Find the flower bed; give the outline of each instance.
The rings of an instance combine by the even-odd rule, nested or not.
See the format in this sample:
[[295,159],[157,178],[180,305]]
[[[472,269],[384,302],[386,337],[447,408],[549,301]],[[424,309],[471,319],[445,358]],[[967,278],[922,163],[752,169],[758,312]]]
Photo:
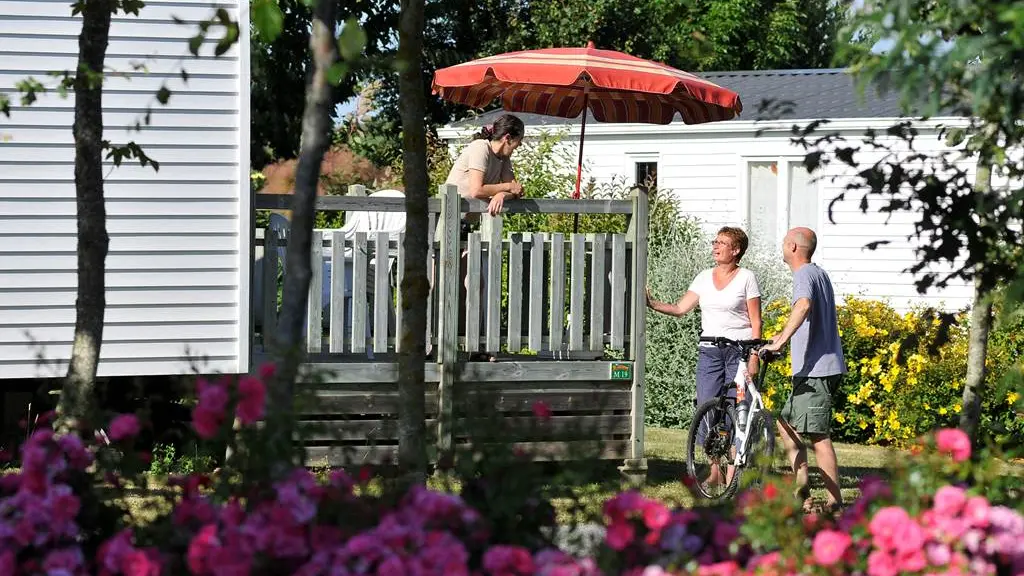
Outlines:
[[168,510],[147,524],[136,523],[118,499],[107,492],[143,482],[139,473],[147,458],[134,452],[134,440],[143,425],[132,415],[119,415],[109,423],[107,440],[55,435],[49,428],[37,429],[20,448],[21,469],[0,479],[0,574],[103,575],[155,576],[159,574],[230,575],[260,574],[331,575],[370,574],[463,575],[594,575],[858,573],[879,576],[906,573],[937,574],[1024,574],[1024,519],[1018,511],[982,496],[971,486],[991,473],[988,466],[970,461],[970,443],[958,430],[943,430],[922,445],[916,462],[896,471],[893,481],[865,480],[861,495],[838,519],[803,516],[781,479],[747,491],[732,505],[673,510],[630,489],[604,503],[605,538],[594,557],[577,558],[549,546],[523,547],[496,537],[490,510],[474,510],[460,496],[416,487],[393,499],[365,491],[368,474],[351,475],[338,469],[321,479],[304,468],[281,467],[253,448],[265,431],[253,425],[264,411],[265,386],[260,378],[202,382],[193,422],[201,437],[234,439],[228,433],[234,416],[243,426],[233,457],[219,476],[190,475],[173,478]]

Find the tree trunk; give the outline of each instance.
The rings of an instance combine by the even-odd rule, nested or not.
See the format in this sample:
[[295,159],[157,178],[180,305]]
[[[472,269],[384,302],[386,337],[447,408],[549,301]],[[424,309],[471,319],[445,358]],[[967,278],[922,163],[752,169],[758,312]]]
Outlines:
[[[982,279],[982,269],[976,271],[974,296],[970,322],[966,381],[962,397],[962,411],[960,417],[960,427],[970,438],[973,446],[977,447],[979,442],[979,427],[984,384],[986,374],[985,363],[987,355],[987,344],[992,321],[992,303],[989,292]],[[991,168],[987,165],[979,165],[976,175],[975,186],[978,191],[987,194],[991,189]]]
[[404,245],[405,254],[402,285],[403,319],[400,334],[402,349],[399,359],[399,464],[409,483],[425,484],[426,475],[426,445],[424,384],[425,340],[428,286],[426,261],[428,237],[428,177],[424,120],[425,106],[421,66],[424,19],[424,0],[402,0],[399,27],[399,76],[400,106],[403,140],[403,181],[406,197],[405,202],[407,218]]
[[103,151],[102,81],[113,8],[110,0],[87,0],[82,3],[83,26],[79,38],[79,58],[74,80],[75,112],[73,131],[75,143],[75,175],[78,241],[77,248],[77,275],[76,320],[71,357],[57,408],[58,417],[57,428],[60,432],[82,431],[91,424],[95,403],[94,390],[103,334],[105,307],[105,260],[109,246],[104,199],[102,156]]
[[339,57],[335,35],[337,2],[330,0],[317,0],[314,10],[310,46],[313,56],[313,75],[307,88],[300,153],[296,169],[291,224],[288,238],[285,275],[278,330],[273,346],[279,365],[269,393],[270,399],[268,419],[271,429],[270,450],[281,458],[291,453],[293,401],[296,375],[303,356],[302,347],[311,275],[311,248],[317,190],[323,157],[330,142],[332,95],[332,86],[329,80],[329,70]]

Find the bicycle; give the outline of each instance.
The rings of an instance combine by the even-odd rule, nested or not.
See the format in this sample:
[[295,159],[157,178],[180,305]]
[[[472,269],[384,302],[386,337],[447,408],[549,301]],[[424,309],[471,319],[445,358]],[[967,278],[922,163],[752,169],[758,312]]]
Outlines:
[[[758,349],[770,342],[766,340],[752,340],[738,341],[720,337],[706,340],[721,346],[730,346],[740,348],[741,360],[733,382],[722,387],[716,397],[706,401],[697,407],[689,428],[687,451],[687,472],[694,481],[698,495],[713,500],[733,497],[738,489],[740,475],[757,463],[757,456],[763,453],[770,466],[775,450],[774,421],[772,413],[765,408],[760,391],[770,362],[778,356]],[[725,487],[720,495],[713,494],[703,481],[704,476],[698,475],[696,459],[696,448],[701,448],[714,465],[724,463],[733,467],[731,479],[728,470],[718,470],[723,476]],[[756,352],[761,360],[758,374],[748,382],[747,359]],[[742,404],[747,393],[750,400],[745,416],[737,419],[736,403]],[[737,390],[737,398],[729,398],[727,394],[735,386]],[[699,439],[701,426],[707,428],[703,440]],[[759,441],[765,442],[763,448],[754,445]]]

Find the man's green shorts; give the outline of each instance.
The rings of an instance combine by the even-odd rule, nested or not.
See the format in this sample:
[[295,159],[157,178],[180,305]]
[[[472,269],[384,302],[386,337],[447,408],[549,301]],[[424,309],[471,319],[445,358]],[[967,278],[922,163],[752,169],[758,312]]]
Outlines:
[[793,377],[793,390],[782,408],[780,416],[791,425],[796,432],[802,434],[829,435],[832,416],[832,406],[833,396],[838,389],[842,378],[842,374],[822,377]]

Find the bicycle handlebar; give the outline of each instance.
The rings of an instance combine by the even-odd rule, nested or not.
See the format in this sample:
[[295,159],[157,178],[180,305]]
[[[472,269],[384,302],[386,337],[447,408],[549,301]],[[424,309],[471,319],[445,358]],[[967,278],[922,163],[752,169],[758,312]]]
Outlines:
[[756,352],[763,358],[770,355],[774,357],[774,354],[762,353],[759,348],[771,343],[771,341],[762,339],[742,340],[734,340],[723,337],[700,337],[699,342],[709,342],[718,345],[725,345],[737,347],[746,355]]

